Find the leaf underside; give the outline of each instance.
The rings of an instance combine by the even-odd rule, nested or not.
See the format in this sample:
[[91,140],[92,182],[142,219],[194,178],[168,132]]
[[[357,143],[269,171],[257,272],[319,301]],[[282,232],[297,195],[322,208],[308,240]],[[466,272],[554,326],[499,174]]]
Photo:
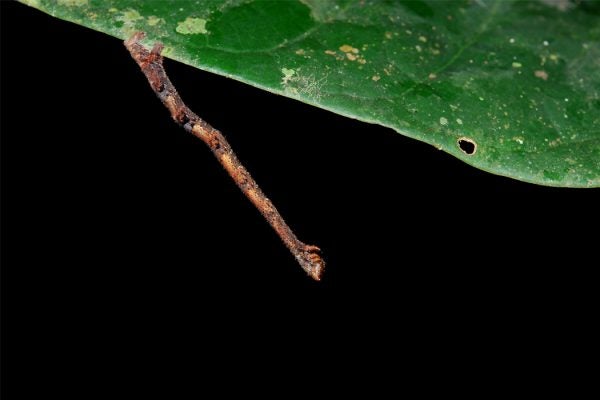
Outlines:
[[528,1],[492,0],[437,1],[319,0],[260,1],[248,0],[149,1],[145,0],[20,0],[54,16],[124,39],[139,29],[148,33],[147,44],[162,40],[167,57],[350,117],[390,127],[400,133],[431,144],[480,169],[521,180],[544,185],[574,187],[600,187],[600,4],[595,1],[546,0]]

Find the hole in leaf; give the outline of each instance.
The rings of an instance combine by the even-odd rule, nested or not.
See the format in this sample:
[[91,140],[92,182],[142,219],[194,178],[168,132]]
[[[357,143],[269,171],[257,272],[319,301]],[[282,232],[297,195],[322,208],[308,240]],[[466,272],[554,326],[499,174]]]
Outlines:
[[476,152],[477,148],[477,144],[472,140],[468,138],[464,137],[458,139],[458,143],[457,141],[459,147],[464,153],[468,155],[472,155]]

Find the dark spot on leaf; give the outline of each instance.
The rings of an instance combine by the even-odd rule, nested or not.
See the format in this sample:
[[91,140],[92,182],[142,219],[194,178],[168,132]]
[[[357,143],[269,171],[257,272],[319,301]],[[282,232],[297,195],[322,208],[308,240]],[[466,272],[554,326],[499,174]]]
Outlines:
[[428,5],[424,2],[419,0],[406,0],[401,2],[401,5],[410,11],[422,17],[430,17],[434,15],[434,10]]
[[468,155],[472,155],[476,152],[477,148],[477,144],[472,140],[464,137],[459,139],[457,143],[459,147],[464,153]]
[[543,171],[545,179],[554,180],[559,180],[561,179],[561,175],[559,173],[551,171],[545,170]]
[[419,84],[415,85],[413,91],[416,94],[423,97],[428,97],[436,93],[435,92],[434,90],[431,86],[427,84],[423,84],[419,83]]
[[600,2],[591,0],[581,0],[574,3],[586,12],[591,14],[600,15]]

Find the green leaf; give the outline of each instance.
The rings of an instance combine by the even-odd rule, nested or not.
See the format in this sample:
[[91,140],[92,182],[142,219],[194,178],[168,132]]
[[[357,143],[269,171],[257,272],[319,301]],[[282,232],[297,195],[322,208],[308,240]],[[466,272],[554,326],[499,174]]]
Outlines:
[[123,0],[20,0],[52,15],[124,39],[137,30],[147,31],[147,44],[160,40],[165,44],[164,56],[353,118],[390,127],[402,134],[427,142],[483,170],[525,181],[551,186],[600,187],[600,5],[597,1],[569,0],[509,1],[505,0],[421,1],[345,0],[303,0],[291,1],[222,0],[171,1]]

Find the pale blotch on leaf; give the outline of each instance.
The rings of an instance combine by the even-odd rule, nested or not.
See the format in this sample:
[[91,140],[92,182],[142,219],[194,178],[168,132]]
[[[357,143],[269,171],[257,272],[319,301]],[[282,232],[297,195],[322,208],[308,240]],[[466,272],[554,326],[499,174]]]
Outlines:
[[443,117],[441,117],[439,121],[440,124],[444,126],[448,125],[448,121],[447,118]]
[[124,23],[121,29],[125,35],[129,36],[134,33],[137,29],[136,25],[137,21],[144,20],[144,17],[137,11],[133,9],[128,9],[121,12],[115,19]]
[[122,11],[120,16],[116,18],[125,23],[132,23],[139,20],[144,19],[144,18],[137,10],[131,9],[127,9],[123,11]]
[[21,2],[32,7],[37,8],[41,7],[40,1],[38,0],[21,0]]
[[147,22],[149,26],[155,26],[160,23],[164,23],[164,19],[152,15],[147,18]]
[[564,12],[570,9],[575,6],[568,0],[540,0],[540,1],[548,6],[553,7],[560,11]]
[[200,18],[187,17],[184,21],[178,23],[177,28],[176,26],[176,31],[181,34],[204,34],[208,33],[206,26],[207,20]]
[[295,73],[296,72],[292,69],[282,68],[281,71],[283,74],[282,83],[283,85],[287,85],[289,81],[293,76]]
[[57,2],[59,5],[71,7],[73,6],[77,7],[81,7],[86,5],[88,4],[88,0],[57,0]]
[[309,99],[312,101],[319,101],[323,94],[321,90],[322,86],[326,83],[327,75],[317,80],[313,75],[301,72],[300,67],[295,70],[286,68],[282,68],[281,71],[283,75],[281,83],[284,87],[284,92],[294,96],[301,96]]

